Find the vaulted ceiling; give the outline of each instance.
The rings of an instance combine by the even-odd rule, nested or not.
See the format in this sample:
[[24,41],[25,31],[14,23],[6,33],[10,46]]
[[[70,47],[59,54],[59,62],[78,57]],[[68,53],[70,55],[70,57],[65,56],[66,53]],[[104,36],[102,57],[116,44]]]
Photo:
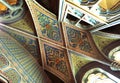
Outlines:
[[[109,72],[119,78],[119,76],[117,76],[120,72],[114,73],[106,64],[111,64],[111,60],[109,60],[102,50],[106,48],[107,46],[116,41],[119,41],[120,37],[116,30],[120,30],[119,27],[115,30],[111,31],[114,27],[114,26],[108,29],[102,30],[94,33],[90,33],[90,31],[85,31],[81,29],[78,29],[77,27],[70,24],[64,23],[58,23],[57,19],[58,13],[58,0],[57,1],[51,0],[50,1],[46,0],[41,2],[38,0],[25,0],[26,3],[24,8],[25,10],[24,14],[21,19],[18,19],[18,20],[8,24],[0,23],[0,42],[1,53],[0,58],[2,60],[0,63],[0,71],[1,69],[0,75],[4,75],[7,77],[4,77],[11,80],[11,82],[9,83],[23,83],[21,82],[26,83],[26,82],[33,83],[51,83],[50,79],[51,79],[53,83],[54,83],[58,80],[54,80],[56,79],[60,80],[57,82],[61,83],[62,81],[68,83],[74,83],[76,79],[79,83],[82,83],[79,81],[79,76],[83,75],[88,69],[90,69],[93,67],[90,67],[90,63],[94,65],[95,65],[96,68],[98,63],[99,67],[104,66],[103,70],[109,69]],[[112,0],[108,3],[113,5],[107,5],[107,0],[104,0],[100,5],[100,6],[106,8],[104,9],[109,9],[118,2],[120,1],[117,0],[114,1]],[[17,78],[14,79],[9,76],[13,75]],[[80,74],[81,70],[82,68],[84,73]],[[43,70],[47,71],[47,75],[46,74]],[[44,9],[45,6],[48,10]],[[84,70],[87,66],[87,70]],[[48,78],[48,80],[45,80],[45,78]],[[40,78],[35,78],[38,76]],[[119,43],[116,45],[120,45]],[[42,4],[43,6],[39,5]],[[49,78],[47,77],[48,74]],[[12,56],[15,55],[17,56]],[[93,62],[96,61],[98,62]]]

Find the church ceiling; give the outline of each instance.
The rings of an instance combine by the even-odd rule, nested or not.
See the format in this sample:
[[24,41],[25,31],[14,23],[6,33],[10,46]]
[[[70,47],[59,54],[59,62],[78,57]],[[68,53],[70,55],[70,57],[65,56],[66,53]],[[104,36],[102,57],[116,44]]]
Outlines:
[[[89,31],[85,31],[76,27],[75,27],[71,25],[65,24],[67,23],[58,24],[56,16],[41,6],[41,5],[34,1],[30,1],[26,0],[28,6],[31,12],[32,17],[34,17],[33,19],[37,32],[39,38],[38,39],[40,47],[41,55],[43,62],[42,60],[43,68],[46,70],[52,73],[57,76],[65,82],[66,82],[66,79],[71,82],[71,78],[72,79],[74,79],[70,72],[72,72],[72,67],[71,69],[73,63],[69,63],[70,60],[69,60],[71,56],[70,55],[68,52],[70,50],[77,52],[79,52],[83,54],[84,55],[88,55],[86,56],[94,58],[96,59],[103,60],[105,59],[100,56],[102,55],[99,55],[99,52],[96,47],[94,42],[93,41],[91,34],[90,35]],[[71,77],[68,78],[65,78],[63,77],[67,75]],[[63,55],[61,58],[61,54]],[[66,72],[64,71],[68,71],[68,73]],[[76,64],[75,62],[74,66]],[[68,80],[69,78],[70,80]]]
[[[10,35],[11,36],[5,35],[0,35],[0,43],[1,53],[5,54],[4,55],[0,55],[0,60],[1,58],[0,64],[0,68],[10,80],[16,81],[10,83],[23,83],[20,81],[24,81],[24,83],[37,83],[41,82],[44,83],[48,83],[45,79],[46,75],[43,74],[43,78],[41,73],[44,73],[41,68],[39,69],[38,63],[35,61],[37,60],[43,68],[44,70],[48,71],[65,82],[68,83],[75,83],[75,76],[79,71],[85,65],[95,60],[105,61],[106,63],[106,59],[101,55],[99,50],[101,50],[107,45],[112,42],[118,39],[113,38],[115,39],[107,38],[102,36],[92,35],[87,29],[86,31],[70,24],[64,23],[59,23],[57,20],[57,16],[47,10],[34,0],[25,0],[26,3],[28,7],[29,11],[27,10],[23,18],[18,21],[14,22],[10,24],[3,24],[4,26],[3,25],[4,28],[1,28],[4,32],[1,31],[1,33],[6,34],[6,33]],[[12,68],[10,64],[14,64],[13,67],[15,68]],[[10,68],[6,69],[9,65]],[[12,78],[17,77],[14,79]],[[14,76],[10,77],[12,75]],[[6,29],[5,26],[7,27]]]

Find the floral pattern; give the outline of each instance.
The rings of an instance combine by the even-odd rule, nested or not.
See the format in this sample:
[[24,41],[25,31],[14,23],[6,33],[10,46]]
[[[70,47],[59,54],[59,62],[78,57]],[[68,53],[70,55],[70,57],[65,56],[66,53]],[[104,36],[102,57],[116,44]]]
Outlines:
[[75,48],[81,50],[85,51],[86,52],[91,52],[92,50],[92,49],[88,40],[87,35],[86,33],[82,32],[79,31],[68,27],[66,27],[68,39],[68,42],[69,46],[75,49]]
[[47,65],[53,68],[66,75],[68,75],[68,73],[65,59],[67,59],[65,57],[66,55],[64,50],[60,50],[60,49],[49,46],[45,44],[44,45],[45,53],[46,57]]
[[58,21],[53,19],[38,11],[37,12],[36,10],[38,19],[40,26],[41,24],[41,30],[42,36],[46,37],[50,39],[58,42],[62,42],[60,31],[60,28],[58,26]]

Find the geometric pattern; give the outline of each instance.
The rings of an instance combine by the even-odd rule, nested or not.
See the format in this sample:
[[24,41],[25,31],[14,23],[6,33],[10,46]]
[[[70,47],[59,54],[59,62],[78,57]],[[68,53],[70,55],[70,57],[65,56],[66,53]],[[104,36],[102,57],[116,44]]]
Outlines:
[[[4,28],[3,30],[9,34],[11,36],[5,35],[5,33],[4,32],[0,33],[0,42],[1,46],[0,51],[4,54],[2,55],[4,56],[0,55],[0,66],[4,69],[12,64],[14,69],[9,69],[5,70],[7,76],[15,83],[19,83],[19,80],[22,80],[22,78],[26,79],[28,83],[49,83],[51,82],[46,75],[42,69],[36,61],[35,58],[38,60],[41,59],[42,57],[42,64],[44,69],[50,72],[58,77],[66,83],[75,83],[74,79],[73,74],[76,75],[80,68],[91,61],[84,56],[84,57],[81,55],[87,55],[100,60],[100,56],[97,56],[98,52],[91,36],[89,32],[76,27],[69,24],[63,23],[61,28],[60,25],[57,20],[56,16],[51,13],[41,6],[34,0],[26,0],[28,6],[34,22],[34,24],[33,25],[32,19],[27,19],[30,15],[28,12],[25,16],[25,17],[17,22],[9,25],[10,26],[18,29],[24,31],[22,32],[34,35],[34,38],[27,37],[27,36],[19,34],[21,33],[13,32],[12,30]],[[39,50],[38,44],[40,44],[40,48]],[[20,27],[20,29],[18,25],[22,25]],[[35,24],[35,29],[33,29],[33,28]],[[69,61],[71,58],[71,64],[70,61]],[[10,61],[8,63],[7,59],[8,60]],[[36,30],[36,34],[35,32],[34,30]],[[9,37],[12,36],[13,38]],[[12,39],[15,38],[16,40]],[[30,55],[32,54],[33,56]],[[73,73],[72,71],[73,68]],[[20,74],[21,76],[18,75]],[[40,57],[41,54],[41,58]]]
[[[44,69],[50,72],[58,77],[62,80],[67,83],[74,83],[73,75],[72,72],[68,57],[67,50],[55,45],[54,47],[54,44],[56,44],[62,46],[64,46],[64,44],[62,30],[58,23],[56,16],[44,8],[35,1],[31,0],[25,0],[31,12],[31,14],[33,18],[36,29],[39,37],[40,47],[43,66]],[[51,45],[50,41],[51,43],[52,41],[53,45]]]
[[20,34],[19,33],[14,31],[14,33],[12,30],[5,28],[4,29],[5,33],[6,32],[15,39],[25,48],[37,59],[41,58],[40,57],[40,54],[38,44],[37,39],[30,38]]
[[[45,73],[37,62],[29,52],[23,47],[14,39],[7,34],[1,31],[0,32],[0,44],[1,44],[0,48],[0,52],[2,52],[3,53],[5,57],[7,57],[10,62],[11,64],[12,62],[12,67],[13,65],[15,69],[20,73],[23,78],[27,80],[28,83],[50,83],[48,78]],[[11,79],[13,79],[12,77]],[[11,73],[10,74],[11,76]]]
[[[27,82],[28,83],[52,83],[39,65],[35,59],[36,57],[36,59],[40,58],[40,54],[41,55],[43,66],[44,69],[50,72],[58,77],[66,83],[75,83],[75,81],[73,75],[77,75],[76,74],[79,70],[81,68],[86,64],[90,62],[85,56],[83,57],[82,55],[86,55],[91,56],[94,58],[100,59],[98,55],[97,57],[98,52],[91,36],[89,32],[81,29],[77,27],[63,23],[62,22],[62,27],[60,26],[56,16],[41,6],[34,0],[25,0],[30,10],[30,13],[28,11],[27,13],[22,19],[17,22],[8,25],[12,27],[20,30],[24,32],[38,37],[32,38],[21,35],[20,33],[14,32],[9,29],[4,29],[4,31],[8,33],[11,36],[6,35],[4,32],[0,33],[0,52],[4,55],[0,54],[0,67],[4,69],[12,64],[13,69],[11,68],[7,69],[4,71],[6,75],[14,83],[19,83],[22,79],[23,77]],[[40,49],[39,50],[38,44],[38,40],[40,45]],[[32,18],[28,19],[30,16],[31,12]],[[34,23],[33,25],[32,19],[33,19]],[[69,59],[71,59],[71,64],[69,60]],[[8,60],[10,61],[8,63],[7,59]],[[35,28],[34,30],[34,26],[35,24]],[[12,36],[13,38],[9,37]],[[15,38],[16,40],[12,39]],[[73,68],[73,73],[72,71]]]
[[[69,61],[70,56],[69,55],[68,51],[71,50],[78,52],[79,52],[82,54],[90,56],[94,58],[99,58],[100,56],[99,57],[97,56],[98,52],[94,43],[93,44],[93,40],[88,31],[82,30],[80,28],[70,25],[71,24],[62,23],[62,27],[60,27],[60,25],[57,21],[57,20],[56,16],[47,10],[38,3],[36,1],[32,0],[25,0],[31,12],[30,12],[33,18],[34,24],[36,28],[38,35],[39,39],[38,40],[40,43],[41,59],[42,57],[43,68],[48,71],[55,75],[61,79],[65,82],[72,83],[76,82],[75,81],[73,77],[73,75],[70,62]],[[79,70],[77,69],[78,70],[74,72],[76,72]],[[79,61],[78,59],[77,61]],[[80,67],[79,65],[78,67]]]

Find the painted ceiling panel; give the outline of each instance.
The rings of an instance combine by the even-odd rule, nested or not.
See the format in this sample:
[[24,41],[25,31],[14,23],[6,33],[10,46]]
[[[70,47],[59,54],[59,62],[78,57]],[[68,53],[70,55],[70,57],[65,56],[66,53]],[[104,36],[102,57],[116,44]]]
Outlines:
[[78,52],[81,52],[79,53],[83,54],[87,56],[91,56],[90,57],[100,60],[104,60],[103,59],[99,53],[97,48],[90,33],[87,31],[85,31],[75,26],[69,25],[71,24],[63,23],[62,22],[63,33],[64,31],[65,39],[66,47],[71,50]]
[[39,50],[38,41],[36,38],[31,38],[25,35],[20,35],[22,34],[16,31],[14,31],[5,27],[3,27],[2,30],[4,30],[6,32],[15,39],[26,49],[37,59],[40,59],[40,54]]
[[[37,15],[39,23],[41,26],[41,30],[42,36],[46,37],[53,40],[60,42],[62,42],[61,38],[60,29],[59,29],[57,20],[55,20],[50,17],[46,16],[46,15],[41,13],[41,12],[38,11],[40,10],[36,10]],[[43,22],[43,20],[44,20],[44,21]]]
[[[97,48],[89,31],[86,30],[86,31],[74,26],[70,25],[71,24],[62,23],[62,27],[57,20],[56,16],[47,10],[34,0],[25,0],[29,8],[30,12],[26,10],[26,13],[21,20],[18,21],[11,24],[7,24],[7,25],[16,29],[18,29],[19,34],[16,31],[8,29],[3,29],[5,32],[0,31],[0,52],[3,53],[6,58],[0,56],[0,64],[1,70],[2,68],[5,73],[4,69],[9,66],[10,68],[10,65],[8,65],[9,62],[13,64],[12,68],[8,73],[7,71],[7,76],[12,80],[19,83],[18,80],[21,79],[20,81],[25,80],[23,81],[28,81],[28,83],[50,83],[50,81],[47,76],[43,71],[42,69],[36,61],[37,60],[39,60],[41,54],[43,70],[44,69],[50,72],[61,79],[62,80],[67,83],[74,83],[75,81],[74,77],[82,66],[92,61],[87,57],[91,57],[99,60],[103,60],[103,56],[99,55],[98,49]],[[97,38],[95,36],[95,43],[96,41],[101,49],[105,46],[102,44],[107,44],[110,42],[104,43],[103,37],[102,39],[101,37]],[[24,34],[23,36],[22,32],[29,34],[29,36]],[[15,74],[16,79],[13,79],[13,78]],[[9,77],[14,73],[13,77]],[[6,35],[7,32],[10,36]],[[35,38],[30,38],[31,36]],[[9,60],[8,64],[7,60]],[[33,56],[30,55],[32,54]]]
[[65,82],[68,83],[68,82],[70,83],[74,83],[73,78],[73,77],[70,66],[69,62],[69,58],[67,52],[67,50],[58,46],[52,44],[44,41],[41,41],[41,52],[43,56],[42,59],[43,57],[43,62],[44,62],[43,64],[45,69],[50,72],[51,72],[57,76]]
[[120,2],[120,0],[102,0],[99,4],[101,7],[107,10],[109,10],[115,6],[116,4]]
[[[14,72],[13,76],[15,76],[15,80],[14,78],[13,80],[14,77],[9,77],[10,76],[13,74],[11,73],[15,71],[11,70],[12,71],[8,73],[7,71],[6,70],[6,68],[2,69],[2,71],[7,73],[6,75],[14,82],[10,82],[13,83],[24,83],[22,82],[16,81],[19,80],[19,76],[20,74],[20,76],[24,77],[25,80],[29,83],[49,83],[50,81],[47,76],[37,62],[29,52],[14,39],[4,32],[2,31],[0,31],[0,51],[4,56],[5,57],[7,58],[12,65],[12,68],[16,69],[17,71],[18,73],[19,71],[19,75],[16,72],[15,74]],[[8,69],[10,69],[9,66]]]
[[67,32],[68,43],[69,41],[69,46],[73,48],[82,50],[86,52],[91,52],[92,50],[92,49],[89,42],[88,41],[87,34],[83,32],[81,32],[78,30],[73,29],[69,27],[66,27],[66,32],[67,30],[66,34]]
[[39,36],[39,37],[43,37],[42,38],[58,44],[64,45],[63,41],[63,37],[62,33],[61,28],[59,25],[58,20],[57,22],[57,17],[52,13],[47,10],[38,3],[34,1],[30,1],[26,0],[28,6],[31,12],[32,17],[35,17],[33,18],[36,29]]

